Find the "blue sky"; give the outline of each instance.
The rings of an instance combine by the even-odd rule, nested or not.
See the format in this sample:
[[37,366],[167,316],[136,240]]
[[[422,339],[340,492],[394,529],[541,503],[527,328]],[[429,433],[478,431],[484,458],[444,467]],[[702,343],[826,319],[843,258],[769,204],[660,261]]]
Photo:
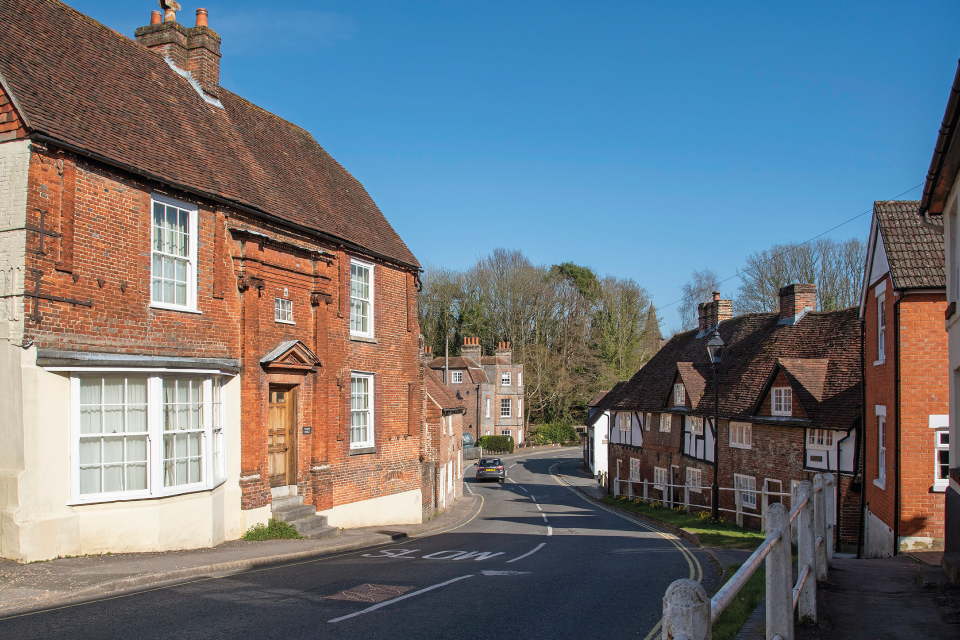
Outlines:
[[[831,2],[679,3],[625,2],[296,2],[182,2],[180,21],[192,27],[197,6],[209,8],[210,26],[223,36],[221,85],[304,127],[362,183],[421,262],[462,269],[497,246],[522,249],[535,263],[578,262],[605,274],[633,278],[649,290],[658,308],[674,302],[693,269],[710,267],[724,277],[734,274],[746,255],[778,242],[803,241],[924,181],[960,52],[958,3]],[[147,22],[155,1],[70,0],[72,6],[126,35]],[[868,215],[830,234],[841,239],[868,233]],[[675,306],[660,311],[666,333],[680,325]],[[726,283],[725,297],[735,295],[737,280]]]

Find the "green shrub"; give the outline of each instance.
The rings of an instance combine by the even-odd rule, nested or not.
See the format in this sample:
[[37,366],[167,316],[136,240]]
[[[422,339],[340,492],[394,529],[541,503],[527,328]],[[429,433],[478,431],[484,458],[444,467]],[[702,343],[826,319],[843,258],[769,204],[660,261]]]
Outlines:
[[566,423],[558,422],[539,425],[531,435],[535,445],[542,445],[575,441],[579,442],[579,435],[574,427]]
[[515,448],[515,443],[512,436],[504,436],[486,435],[481,437],[477,444],[486,452],[503,453],[513,453]]
[[250,528],[242,537],[243,540],[250,541],[263,541],[275,539],[302,539],[302,536],[298,533],[294,527],[287,523],[276,520],[271,518],[266,525],[259,523]]

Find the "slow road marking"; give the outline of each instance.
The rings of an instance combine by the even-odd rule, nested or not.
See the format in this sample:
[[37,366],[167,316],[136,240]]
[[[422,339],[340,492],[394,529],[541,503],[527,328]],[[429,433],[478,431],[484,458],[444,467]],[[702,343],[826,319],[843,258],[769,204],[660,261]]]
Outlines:
[[512,563],[522,559],[531,555],[535,553],[545,546],[546,543],[540,543],[532,550],[522,555],[510,560],[506,561],[506,563]]
[[328,623],[334,623],[368,613],[392,604],[448,585],[467,578],[473,577],[473,574],[468,574],[409,593],[398,597],[369,607],[360,611],[329,620]]
[[376,554],[370,553],[361,555],[363,557],[376,558],[409,559],[448,560],[467,560],[472,558],[475,562],[490,559],[503,554],[505,552],[479,551],[445,550],[435,552],[419,557],[412,555],[421,549],[383,549]]

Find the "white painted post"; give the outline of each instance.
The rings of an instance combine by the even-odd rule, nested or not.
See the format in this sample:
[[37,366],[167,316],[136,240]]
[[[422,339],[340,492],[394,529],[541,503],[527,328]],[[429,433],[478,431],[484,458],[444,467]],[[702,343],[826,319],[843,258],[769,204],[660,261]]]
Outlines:
[[735,489],[735,498],[736,520],[736,524],[739,528],[743,526],[742,496],[742,491],[738,489]]
[[826,504],[826,492],[831,487],[825,486],[823,474],[816,474],[814,478],[814,489],[819,487],[821,491],[814,493],[814,507],[815,535],[822,538],[823,542],[816,551],[815,556],[815,576],[818,581],[826,580],[827,574],[827,549]]
[[690,511],[690,488],[687,483],[684,488],[684,507],[686,512],[689,513]]
[[761,531],[765,531],[766,519],[766,515],[768,504],[768,495],[767,484],[764,480],[763,488],[761,496]]
[[838,489],[836,482],[836,478],[833,473],[824,474],[825,506],[827,527],[826,529],[827,537],[826,541],[827,567],[834,556],[835,533],[836,517],[836,505],[835,500]]
[[797,491],[798,500],[802,502],[805,498],[809,499],[798,515],[798,577],[803,571],[805,567],[809,567],[809,573],[800,592],[798,602],[798,616],[800,621],[804,623],[815,623],[817,618],[816,603],[816,570],[815,543],[817,532],[815,512],[816,497],[820,494],[814,494],[811,482],[804,479],[799,485]]
[[648,482],[645,478],[643,481],[643,496],[644,502],[648,502]]
[[710,603],[710,599],[703,587],[694,580],[680,579],[673,582],[666,591],[663,601],[662,640],[710,640],[712,636]]
[[792,580],[790,526],[789,514],[783,505],[775,503],[769,506],[766,533],[768,537],[779,532],[780,538],[766,558],[766,639],[771,640],[778,635],[784,640],[793,640],[794,636],[792,590]]
[[633,499],[633,495],[632,486],[633,484],[632,479],[627,481],[628,491],[628,498],[631,502]]
[[619,492],[619,486],[620,478],[615,476],[614,481],[614,497],[619,497],[620,493]]

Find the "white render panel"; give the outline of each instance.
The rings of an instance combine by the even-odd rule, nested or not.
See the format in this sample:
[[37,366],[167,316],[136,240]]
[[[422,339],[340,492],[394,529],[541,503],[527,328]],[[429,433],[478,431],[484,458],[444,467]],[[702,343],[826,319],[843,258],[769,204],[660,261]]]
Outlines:
[[23,298],[26,245],[26,219],[27,193],[30,157],[29,141],[24,140],[0,144],[0,339],[19,343],[23,333]]

